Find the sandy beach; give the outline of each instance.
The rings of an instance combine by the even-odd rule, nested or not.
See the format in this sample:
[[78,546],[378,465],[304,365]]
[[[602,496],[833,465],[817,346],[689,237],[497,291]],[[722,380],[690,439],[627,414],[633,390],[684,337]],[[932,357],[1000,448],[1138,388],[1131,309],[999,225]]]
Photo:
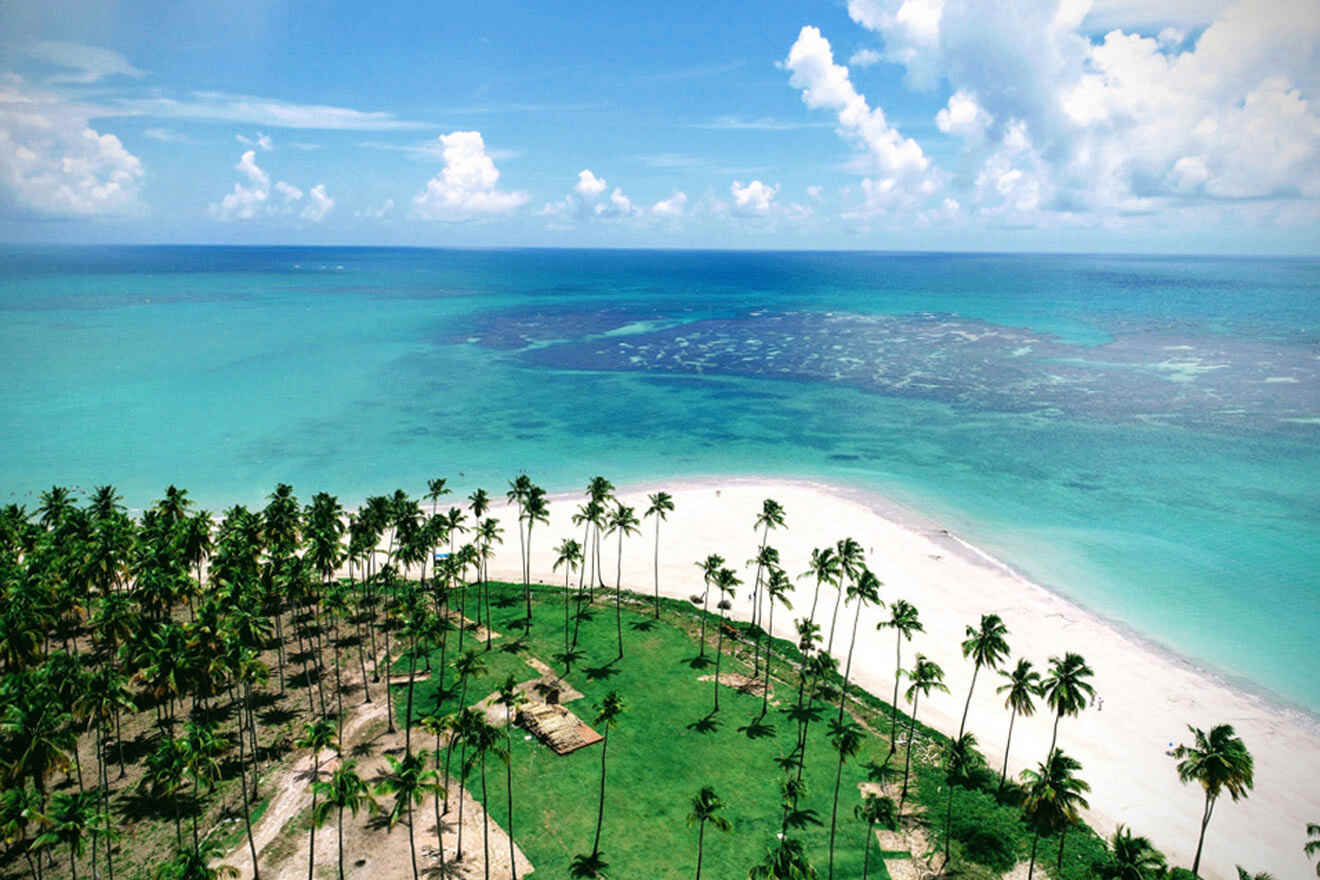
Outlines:
[[[705,479],[661,486],[629,487],[618,495],[642,517],[649,493],[662,488],[673,496],[676,509],[661,526],[659,580],[662,594],[683,599],[702,588],[695,562],[715,552],[739,568],[755,554],[759,535],[752,526],[764,498],[774,498],[785,507],[788,528],[770,533],[787,573],[795,576],[806,570],[811,550],[851,535],[865,548],[867,563],[884,583],[883,600],[905,599],[918,607],[925,631],[903,648],[905,667],[919,651],[942,665],[950,692],[921,701],[921,721],[955,734],[973,669],[958,650],[966,627],[988,612],[999,613],[1007,624],[1012,658],[1027,657],[1044,673],[1049,658],[1070,651],[1081,653],[1095,672],[1093,683],[1104,704],[1060,723],[1059,746],[1081,761],[1092,792],[1087,820],[1107,836],[1120,821],[1149,838],[1177,865],[1191,865],[1204,796],[1199,786],[1180,784],[1168,744],[1189,741],[1188,723],[1204,728],[1230,722],[1255,757],[1255,788],[1248,799],[1234,804],[1226,796],[1217,804],[1207,837],[1200,873],[1216,880],[1236,878],[1235,865],[1289,879],[1313,876],[1315,867],[1302,855],[1306,822],[1320,822],[1320,731],[1312,721],[1238,689],[1036,584],[938,527],[918,528],[900,524],[883,502],[841,489],[804,482]],[[853,669],[856,682],[880,696],[893,691],[894,634],[875,627],[887,612],[872,607],[862,613]],[[995,691],[999,676],[981,673],[968,720],[992,766],[1001,762],[1009,717]],[[552,496],[549,523],[532,532],[532,578],[553,584],[554,547],[565,537],[583,538],[570,519],[582,497]],[[1041,762],[1048,747],[1052,717],[1044,706],[1033,718],[1019,718],[1013,734],[1010,774]],[[623,544],[624,586],[648,594],[653,588],[654,520],[644,520],[639,533]],[[508,580],[520,579],[516,510],[500,501],[493,512],[505,527],[505,542],[491,562],[491,575]],[[809,609],[815,580],[798,578],[792,614],[776,614],[776,635],[791,636],[794,619]],[[606,581],[613,583],[617,538],[601,542]],[[834,594],[827,586],[817,616],[827,639]],[[840,613],[835,655],[848,638],[853,614]],[[745,620],[751,613],[746,590],[735,600],[734,613]]]

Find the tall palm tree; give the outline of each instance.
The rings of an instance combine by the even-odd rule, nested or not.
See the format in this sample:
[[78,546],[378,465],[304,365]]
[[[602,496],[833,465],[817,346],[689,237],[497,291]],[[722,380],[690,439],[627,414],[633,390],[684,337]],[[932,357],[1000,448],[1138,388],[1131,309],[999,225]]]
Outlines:
[[[317,806],[317,797],[321,790],[318,786],[319,781],[320,753],[323,749],[337,748],[335,737],[335,725],[324,718],[305,723],[302,734],[295,743],[296,747],[310,749],[313,757],[313,767],[310,786],[313,794],[312,813],[316,816]],[[308,880],[312,880],[313,876],[315,859],[314,845],[316,829],[320,823],[315,822],[309,823],[309,847]]]
[[318,780],[313,783],[313,793],[322,795],[323,800],[312,810],[313,826],[319,827],[325,824],[331,810],[335,809],[337,820],[338,870],[339,880],[344,880],[343,825],[343,813],[346,808],[355,816],[364,807],[373,812],[379,807],[371,796],[367,783],[358,775],[355,761],[345,760],[335,769],[329,782]]
[[1004,706],[1010,709],[1010,722],[1006,743],[1004,759],[997,799],[1001,796],[1006,782],[1006,772],[1015,718],[1019,714],[1029,718],[1035,711],[1034,697],[1041,696],[1041,675],[1033,669],[1031,661],[1020,657],[1015,667],[1011,672],[1004,670],[998,672],[1007,682],[996,689],[996,693],[1007,693]]
[[626,708],[621,697],[617,691],[610,691],[598,706],[593,722],[602,735],[600,795],[597,820],[591,855],[593,859],[599,858],[601,854],[599,845],[603,823],[606,783],[606,757],[610,730],[616,726],[619,718]]
[[[763,501],[763,506],[755,521],[754,530],[761,529],[762,533],[760,544],[760,550],[765,549],[767,543],[769,530],[783,527],[785,523],[785,512],[782,506],[776,500],[768,498]],[[754,582],[752,599],[753,603],[753,613],[752,622],[754,627],[760,625],[759,604],[762,569],[758,561],[758,571]]]
[[[460,696],[458,706],[460,715],[467,708],[466,697],[468,684],[471,679],[485,675],[487,671],[484,658],[476,650],[470,650],[457,657],[453,665],[459,676]],[[448,791],[450,784],[450,769],[453,748],[456,740],[462,737],[451,736],[447,745],[445,762],[443,787],[445,791],[444,812],[448,813],[449,807]],[[460,756],[460,766],[464,759],[462,750]]]
[[813,576],[815,580],[815,586],[810,614],[808,620],[814,624],[821,586],[826,583],[833,585],[837,582],[840,572],[839,562],[833,547],[813,548],[808,569],[802,576]]
[[1196,853],[1192,869],[1194,875],[1199,876],[1199,865],[1205,835],[1217,798],[1226,790],[1235,803],[1254,786],[1254,762],[1251,755],[1230,724],[1219,724],[1208,733],[1189,724],[1189,730],[1195,739],[1192,745],[1180,744],[1170,754],[1179,761],[1177,768],[1182,783],[1197,782],[1203,787],[1205,798]]
[[[1309,839],[1304,846],[1304,852],[1310,858],[1315,858],[1320,852],[1320,824],[1308,823],[1306,827],[1306,831]],[[1320,878],[1320,862],[1317,862],[1316,873]]]
[[645,513],[643,518],[654,516],[656,525],[654,557],[655,597],[655,619],[659,618],[658,561],[659,557],[659,530],[661,521],[667,520],[667,514],[674,511],[674,503],[672,497],[666,492],[661,491],[647,495],[650,505]]
[[1165,875],[1166,865],[1164,856],[1154,848],[1149,839],[1143,836],[1134,836],[1131,829],[1120,823],[1109,840],[1112,862],[1105,867],[1104,873],[1107,880],[1157,880]]
[[897,826],[898,815],[896,807],[891,798],[878,796],[874,794],[867,794],[861,803],[854,807],[854,814],[857,819],[865,823],[867,827],[864,851],[864,865],[863,880],[869,880],[869,853],[874,836],[874,828],[878,824],[887,829],[894,830]]
[[418,880],[413,819],[414,805],[422,802],[428,792],[433,790],[435,785],[435,770],[426,770],[424,758],[418,754],[406,755],[402,758],[387,754],[388,767],[378,779],[377,793],[394,795],[393,803],[386,814],[388,827],[392,829],[402,821],[407,825],[413,880]]
[[943,683],[943,670],[935,663],[919,653],[912,670],[907,673],[911,683],[904,695],[912,705],[907,742],[903,782],[900,796],[899,807],[900,815],[905,802],[909,782],[911,758],[914,742],[916,721],[920,697],[925,694],[928,698],[933,689],[948,693],[948,689]]
[[708,614],[708,601],[711,585],[716,575],[725,562],[724,558],[716,554],[710,554],[702,561],[695,564],[702,569],[704,588],[702,596],[702,610],[699,643],[699,657],[704,658],[706,645],[705,639],[706,621]]
[[621,570],[623,537],[628,534],[637,534],[639,522],[632,507],[626,506],[617,501],[615,508],[609,516],[607,534],[617,533],[619,537],[616,577],[616,624],[618,644],[618,658],[622,658],[624,654],[621,619]]
[[722,655],[722,648],[725,625],[725,614],[731,606],[731,600],[735,594],[735,589],[741,582],[732,569],[722,567],[715,575],[713,579],[714,584],[720,592],[721,599],[717,604],[720,614],[719,634],[717,643],[715,675],[714,680],[714,711],[719,712],[719,700],[720,670]]
[[571,671],[570,618],[570,582],[571,574],[576,571],[582,560],[582,549],[576,540],[566,537],[556,549],[557,556],[551,571],[557,571],[562,565],[565,570],[564,597],[564,642],[566,673]]
[[520,544],[520,570],[524,578],[524,585],[527,569],[527,547],[524,529],[526,503],[532,487],[531,479],[525,474],[519,474],[515,479],[509,482],[509,489],[506,493],[507,503],[517,506]]
[[827,640],[826,653],[832,653],[832,645],[837,627],[837,615],[846,591],[847,584],[856,577],[858,573],[864,566],[864,553],[860,544],[849,536],[836,542],[835,554],[838,560],[839,573],[836,582],[836,600],[831,619],[830,635]]
[[1009,649],[1006,638],[1008,631],[998,614],[982,614],[979,629],[970,625],[965,628],[966,639],[962,643],[961,648],[964,658],[972,658],[974,662],[974,670],[957,737],[961,737],[964,731],[971,700],[979,670],[983,665],[994,670],[1008,657]]
[[769,607],[766,654],[764,687],[761,713],[763,717],[768,710],[768,696],[770,685],[770,640],[773,636],[773,614],[776,604],[782,604],[787,610],[791,610],[792,606],[787,594],[792,587],[792,583],[781,568],[775,568],[770,571],[765,587],[766,591],[766,600]]
[[510,848],[510,869],[513,880],[517,880],[516,860],[514,841],[513,801],[512,782],[513,724],[514,714],[518,707],[527,701],[525,694],[517,688],[517,683],[514,675],[509,675],[499,687],[497,702],[505,707],[506,718],[505,729],[506,738],[505,751],[507,818],[507,832]]
[[753,609],[750,627],[754,648],[753,679],[759,674],[761,645],[760,638],[761,621],[760,614],[764,577],[768,571],[780,568],[780,558],[777,548],[763,544],[759,549],[757,555],[747,563],[749,567],[754,563],[756,567],[752,593],[750,597]]
[[896,722],[899,688],[902,676],[901,657],[901,647],[904,640],[911,641],[913,634],[917,632],[924,632],[917,608],[900,598],[890,605],[890,619],[877,623],[877,630],[892,628],[896,636],[896,655],[895,678],[891,709],[890,744],[886,762],[895,754],[897,747]]
[[710,786],[704,786],[691,800],[691,811],[686,819],[689,827],[696,823],[699,828],[697,862],[695,880],[701,879],[704,848],[704,833],[707,822],[720,831],[727,833],[733,826],[720,812],[727,807]]
[[855,756],[860,748],[864,733],[861,727],[850,719],[846,721],[840,719],[830,724],[830,735],[831,741],[838,755],[829,840],[828,877],[832,880],[834,873],[834,857],[837,822],[838,802],[841,784],[842,770],[847,759]]
[[62,844],[68,847],[72,879],[77,880],[77,859],[83,855],[91,832],[97,833],[104,824],[97,793],[92,790],[75,793],[58,793],[53,796],[49,807],[40,819],[45,829],[34,841],[34,847],[39,850]]
[[215,722],[201,723],[189,720],[183,741],[183,763],[192,779],[192,794],[199,807],[193,811],[192,822],[193,847],[195,852],[200,852],[200,846],[197,822],[201,807],[201,789],[204,784],[208,792],[213,791],[221,773],[219,759],[228,746],[228,742],[217,735]]
[[[487,722],[483,716],[473,713],[471,728],[464,735],[472,750],[468,758],[468,766],[479,763],[483,806],[490,803],[487,791],[486,776],[486,758],[492,756],[508,765],[510,757],[499,730]],[[485,880],[490,880],[489,840],[489,809],[483,809],[483,864]]]
[[592,586],[606,587],[600,570],[602,570],[600,546],[604,520],[607,515],[610,501],[614,499],[614,485],[607,479],[602,476],[596,476],[591,479],[587,487],[588,509],[594,516],[590,523],[593,530],[592,551],[594,555],[593,569],[595,579]]
[[1094,689],[1087,680],[1094,674],[1081,655],[1069,651],[1063,659],[1050,657],[1050,671],[1041,684],[1041,691],[1055,715],[1050,749],[1047,755],[1054,750],[1057,741],[1058,723],[1064,715],[1075,716],[1086,706],[1087,698],[1094,696]]
[[524,514],[527,523],[526,530],[527,547],[524,578],[526,615],[525,620],[525,635],[529,635],[532,616],[530,577],[531,549],[531,537],[534,525],[539,522],[545,524],[549,523],[549,508],[545,490],[538,486],[532,485],[529,491],[524,509]]
[[945,750],[945,780],[948,793],[946,812],[944,861],[941,867],[941,872],[947,867],[951,854],[951,829],[953,806],[954,785],[967,781],[973,771],[982,764],[974,734],[968,732],[949,742]]
[[841,691],[840,702],[837,720],[842,721],[846,701],[852,658],[860,615],[864,605],[884,605],[879,596],[879,588],[884,585],[868,568],[862,567],[848,591],[848,601],[856,600],[856,609]]
[[1033,830],[1033,838],[1029,868],[1028,880],[1033,877],[1039,839],[1042,833],[1060,832],[1059,863],[1061,868],[1064,833],[1068,826],[1079,821],[1078,809],[1090,806],[1082,794],[1090,790],[1090,786],[1076,775],[1082,764],[1059,750],[1052,750],[1048,759],[1035,770],[1025,770],[1022,775],[1027,791],[1023,809]]

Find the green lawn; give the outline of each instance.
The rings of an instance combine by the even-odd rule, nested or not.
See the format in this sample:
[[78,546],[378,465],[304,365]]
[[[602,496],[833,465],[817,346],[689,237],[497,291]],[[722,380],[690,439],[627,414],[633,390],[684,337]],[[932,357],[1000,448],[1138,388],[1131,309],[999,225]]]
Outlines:
[[[628,707],[609,740],[605,821],[601,844],[612,878],[687,878],[694,874],[697,832],[686,825],[692,796],[707,784],[728,804],[725,815],[735,826],[727,835],[708,827],[703,876],[715,880],[741,880],[775,840],[780,820],[778,785],[785,775],[775,761],[795,746],[795,724],[785,713],[795,701],[795,686],[778,683],[775,696],[784,704],[770,709],[760,731],[750,727],[760,714],[761,698],[722,688],[719,714],[712,716],[712,683],[697,681],[714,668],[693,668],[699,645],[689,632],[696,613],[682,602],[666,602],[660,625],[651,626],[649,604],[623,613],[625,658],[616,663],[615,609],[599,600],[581,626],[579,646],[585,653],[567,678],[586,698],[565,705],[589,723],[606,692],[617,689]],[[574,855],[590,852],[598,800],[601,748],[595,745],[561,758],[516,727],[512,752],[516,840],[542,877],[566,878]],[[522,658],[529,654],[561,670],[564,629],[561,592],[535,587],[533,635],[517,654],[521,622],[520,586],[496,585],[495,629],[505,635],[485,657],[490,672],[469,684],[468,704],[491,692],[510,672],[523,681],[537,676]],[[1031,836],[1016,807],[999,804],[985,789],[955,788],[954,860],[964,878],[992,878],[1029,853]],[[865,828],[853,815],[866,762],[886,757],[889,705],[868,694],[856,709],[875,731],[843,769],[835,859],[835,878],[861,878]],[[826,878],[830,813],[837,758],[826,736],[834,711],[824,706],[809,739],[805,777],[810,791],[800,806],[814,811],[821,824],[790,833],[805,842],[813,866]],[[914,764],[911,804],[927,808],[932,845],[941,847],[946,794],[942,771]],[[1089,829],[1080,826],[1068,834],[1062,880],[1090,878],[1104,845]],[[502,767],[488,766],[489,803],[493,818],[504,824],[507,805]],[[437,682],[434,674],[416,685],[417,712],[432,708]],[[1053,876],[1057,841],[1042,838],[1038,858]],[[887,878],[879,846],[872,846],[870,877]],[[918,736],[944,743],[946,738],[918,724]],[[728,657],[728,641],[723,671],[750,671]],[[775,671],[794,681],[789,663],[776,661]],[[396,710],[402,719],[404,687],[396,687]],[[775,646],[789,660],[797,653],[790,643]],[[714,627],[708,629],[708,657],[713,657]],[[479,782],[473,777],[468,787],[480,798]],[[454,711],[456,698],[443,703],[444,711]],[[445,683],[455,684],[452,668]]]

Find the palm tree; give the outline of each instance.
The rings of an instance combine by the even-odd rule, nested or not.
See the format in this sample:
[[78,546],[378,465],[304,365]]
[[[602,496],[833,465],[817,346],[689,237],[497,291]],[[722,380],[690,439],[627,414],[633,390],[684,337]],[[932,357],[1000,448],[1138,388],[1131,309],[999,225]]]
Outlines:
[[714,711],[719,712],[719,677],[722,654],[722,647],[725,625],[725,614],[731,606],[731,600],[734,596],[736,586],[742,583],[730,568],[721,568],[714,576],[714,584],[719,589],[721,598],[717,605],[721,613],[721,618],[716,656],[716,665],[714,681]]
[[832,644],[837,626],[837,617],[841,602],[845,594],[846,584],[853,579],[864,565],[864,555],[861,545],[850,537],[836,542],[836,556],[838,560],[839,574],[836,583],[836,601],[831,620],[830,634],[827,640],[826,652],[832,653]]
[[864,797],[862,802],[854,807],[854,814],[857,819],[865,823],[867,827],[864,851],[864,867],[863,880],[869,880],[869,853],[874,834],[874,828],[878,824],[887,829],[894,830],[897,826],[898,815],[896,807],[891,798],[869,794]]
[[[472,752],[468,758],[468,766],[479,762],[483,805],[489,805],[486,780],[486,757],[492,755],[509,766],[510,757],[499,731],[486,721],[484,717],[473,713],[471,729],[465,733],[465,739],[472,748]],[[489,880],[490,874],[489,849],[489,809],[483,809],[483,863],[485,880]]]
[[[312,814],[316,816],[317,806],[317,797],[320,792],[319,784],[319,757],[322,749],[337,748],[335,737],[335,725],[325,719],[319,719],[305,724],[302,734],[295,743],[296,747],[310,749],[313,757],[313,769],[311,777],[312,801]],[[309,849],[308,880],[313,878],[315,856],[314,851],[315,830],[321,823],[313,821],[309,826]]]
[[509,482],[509,489],[506,493],[507,503],[518,506],[518,515],[520,546],[520,570],[523,574],[525,583],[527,568],[527,548],[523,525],[527,500],[532,486],[530,478],[525,474],[520,474],[515,479]]
[[339,880],[344,879],[343,832],[343,812],[348,808],[354,817],[364,807],[373,812],[379,807],[372,798],[368,786],[356,771],[356,761],[344,761],[335,769],[329,782],[317,780],[313,784],[313,793],[322,795],[323,799],[313,810],[313,826],[320,827],[327,821],[331,808],[337,812],[338,873]]
[[[783,508],[776,500],[767,498],[763,502],[763,506],[754,523],[754,531],[758,528],[762,530],[760,545],[760,551],[764,550],[767,543],[769,530],[784,526],[785,520],[785,513]],[[760,621],[759,608],[761,578],[762,570],[759,559],[762,553],[758,552],[758,568],[753,588],[753,612],[752,621],[753,627],[758,626]]]
[[616,502],[616,507],[610,515],[608,522],[607,534],[619,533],[616,579],[616,623],[618,642],[618,659],[624,657],[621,620],[621,579],[622,545],[624,536],[628,534],[636,534],[639,522],[636,517],[633,508],[625,506],[620,502]]
[[1033,698],[1041,695],[1041,675],[1033,669],[1031,661],[1020,657],[1013,671],[1002,670],[998,672],[1007,682],[996,689],[996,693],[1008,692],[1004,705],[1011,710],[1005,753],[997,799],[1001,796],[1006,782],[1006,773],[1015,717],[1020,714],[1027,718],[1034,714],[1035,706]]
[[972,658],[974,662],[974,670],[958,733],[959,738],[963,733],[979,669],[983,666],[996,670],[999,665],[1009,654],[1009,648],[1005,637],[1009,632],[998,614],[985,614],[981,617],[979,629],[968,625],[965,630],[966,639],[962,643],[961,648],[964,658]]
[[531,547],[531,536],[534,525],[538,522],[548,525],[549,519],[549,510],[545,492],[540,486],[531,485],[523,512],[527,523],[526,532],[526,547],[527,547],[524,576],[526,613],[525,622],[525,635],[529,635],[532,616],[530,577]]
[[[460,684],[459,715],[466,709],[466,701],[467,687],[470,680],[486,674],[487,668],[481,654],[474,650],[467,650],[455,660],[454,667],[459,676]],[[462,737],[450,737],[446,750],[443,787],[445,791],[444,810],[447,814],[449,808],[448,791],[450,783],[450,764],[455,740]],[[460,765],[464,762],[462,750],[460,756]],[[460,811],[462,802],[460,799]]]
[[566,537],[556,549],[557,556],[551,571],[557,571],[562,565],[565,569],[564,602],[564,638],[566,675],[571,669],[570,624],[570,577],[582,562],[582,549],[576,540]]
[[856,609],[841,691],[838,720],[842,720],[846,699],[852,659],[858,625],[862,608],[866,605],[875,604],[884,606],[879,596],[879,588],[884,585],[868,568],[862,567],[848,591],[848,601],[856,599]]
[[949,743],[945,751],[945,780],[948,793],[946,813],[944,862],[941,868],[941,873],[947,866],[951,853],[951,832],[954,786],[958,783],[965,782],[976,768],[982,764],[974,734],[967,732]]
[[595,579],[592,586],[606,587],[601,572],[601,556],[600,547],[603,521],[608,509],[608,502],[613,499],[614,485],[601,475],[591,478],[587,488],[588,504],[588,512],[594,515],[589,524],[594,528],[593,549],[594,559],[593,568]]
[[507,741],[505,746],[506,790],[508,811],[507,816],[507,831],[510,848],[510,869],[513,880],[517,880],[514,838],[512,778],[511,768],[513,747],[513,721],[514,713],[518,706],[526,702],[527,698],[517,687],[517,683],[514,675],[509,675],[499,687],[497,702],[505,706],[506,714],[505,728]]
[[706,645],[705,636],[709,592],[713,580],[725,561],[723,557],[716,554],[709,554],[705,560],[695,563],[703,571],[703,581],[705,588],[702,595],[702,606],[701,627],[699,639],[699,657],[704,658]]
[[434,790],[435,771],[425,769],[424,758],[420,755],[406,755],[402,758],[387,754],[388,767],[378,779],[377,794],[394,794],[394,800],[387,814],[387,825],[392,830],[401,820],[407,824],[413,880],[418,880],[413,819],[413,806],[422,802],[427,793]]
[[768,696],[770,685],[770,640],[773,636],[773,612],[776,604],[782,604],[787,610],[791,610],[792,606],[786,594],[793,586],[781,568],[774,568],[770,572],[766,582],[766,597],[769,607],[764,687],[761,713],[763,717],[768,710]]
[[888,621],[882,621],[877,624],[877,631],[886,627],[894,629],[896,634],[896,655],[895,678],[891,709],[890,747],[886,759],[886,763],[897,750],[896,721],[899,688],[902,676],[901,659],[901,647],[904,640],[911,641],[913,634],[917,632],[924,632],[924,628],[919,619],[918,609],[905,600],[899,599],[890,605],[890,617]]
[[1144,836],[1134,836],[1131,829],[1120,823],[1109,840],[1113,862],[1105,867],[1106,880],[1157,880],[1165,875],[1166,865],[1164,856],[1154,848],[1150,841]]
[[1041,684],[1041,691],[1050,707],[1056,714],[1049,753],[1053,752],[1057,741],[1058,723],[1064,715],[1075,716],[1086,706],[1087,698],[1094,696],[1094,689],[1087,680],[1094,674],[1081,655],[1069,651],[1063,659],[1050,657],[1050,671]]
[[[1308,823],[1306,829],[1308,837],[1313,839],[1308,840],[1304,846],[1304,852],[1310,858],[1315,858],[1317,854],[1320,854],[1320,824]],[[1316,873],[1320,878],[1320,862],[1317,862]]]
[[192,795],[197,804],[192,817],[192,832],[195,852],[200,852],[200,847],[197,822],[201,807],[200,795],[201,785],[206,784],[208,792],[213,791],[221,773],[219,758],[227,748],[227,741],[217,736],[215,722],[200,723],[189,720],[183,741],[183,764],[192,779]]
[[829,844],[828,877],[832,880],[834,873],[834,856],[839,794],[843,767],[847,759],[856,755],[861,745],[863,734],[862,728],[851,720],[845,721],[840,719],[830,724],[830,735],[831,741],[839,756],[836,773],[836,779],[834,790]]
[[73,880],[77,880],[77,859],[82,856],[91,830],[99,828],[105,821],[100,812],[97,793],[92,790],[75,793],[57,793],[52,797],[50,806],[41,818],[45,830],[34,840],[34,846],[38,850],[62,844],[69,847],[70,867]]
[[800,841],[783,835],[767,852],[762,862],[755,865],[747,872],[748,880],[818,880],[818,873],[807,859],[805,848]]
[[704,830],[708,822],[718,830],[726,833],[731,830],[731,823],[719,813],[727,806],[716,794],[711,786],[705,786],[691,800],[691,811],[687,818],[687,823],[690,828],[694,823],[699,825],[698,852],[695,880],[701,879],[704,846]]
[[595,726],[602,734],[601,769],[600,795],[597,820],[591,858],[596,859],[601,856],[599,844],[603,822],[606,780],[606,754],[610,730],[616,726],[619,718],[626,708],[620,695],[615,691],[610,691],[599,706],[594,719]]
[[1177,768],[1181,783],[1198,782],[1204,788],[1205,802],[1196,852],[1192,869],[1194,875],[1199,876],[1199,866],[1205,834],[1217,799],[1225,789],[1235,803],[1254,786],[1254,761],[1241,739],[1237,737],[1231,724],[1219,724],[1208,733],[1189,724],[1189,730],[1194,736],[1194,745],[1179,744],[1170,755],[1179,760]]
[[943,671],[937,664],[929,660],[922,654],[918,654],[913,669],[907,674],[912,683],[904,694],[912,706],[905,758],[903,784],[900,796],[899,807],[900,815],[905,801],[909,782],[911,757],[915,734],[915,726],[918,710],[919,700],[922,695],[929,697],[932,690],[939,690],[948,693],[948,689],[943,683]]
[[1059,865],[1062,861],[1063,831],[1078,820],[1077,809],[1089,806],[1082,793],[1090,790],[1090,786],[1076,775],[1082,764],[1059,750],[1052,750],[1047,761],[1041,764],[1038,770],[1025,770],[1021,776],[1026,783],[1027,793],[1022,808],[1033,830],[1033,838],[1029,868],[1028,880],[1033,877],[1039,839],[1042,833],[1060,832]]
[[826,583],[835,584],[840,574],[839,561],[832,547],[813,549],[808,570],[802,576],[815,576],[815,587],[811,609],[808,620],[814,623],[821,586]]
[[661,521],[667,520],[667,514],[674,511],[674,503],[672,497],[666,492],[661,491],[647,495],[650,505],[642,518],[656,516],[656,531],[654,557],[655,595],[655,618],[659,619],[658,559],[659,555],[659,530]]
[[1258,872],[1254,874],[1251,873],[1239,865],[1236,868],[1238,876],[1238,880],[1274,880],[1274,876],[1268,872]]

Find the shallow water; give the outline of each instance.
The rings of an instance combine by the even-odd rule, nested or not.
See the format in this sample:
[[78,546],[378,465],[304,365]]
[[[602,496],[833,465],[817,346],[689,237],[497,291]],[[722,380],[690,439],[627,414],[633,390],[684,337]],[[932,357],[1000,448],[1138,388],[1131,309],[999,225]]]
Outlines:
[[401,486],[418,495],[429,477],[446,474],[463,493],[480,484],[496,495],[520,468],[551,490],[573,489],[598,472],[620,483],[725,473],[801,476],[884,493],[940,521],[1049,586],[1201,662],[1320,712],[1320,650],[1313,635],[1320,612],[1320,261],[1077,256],[815,254],[236,248],[0,248],[0,345],[7,369],[0,390],[0,501],[34,504],[43,487],[113,482],[138,507],[175,481],[212,510],[236,502],[257,504],[277,481],[292,482],[303,496],[327,488],[347,503]]

